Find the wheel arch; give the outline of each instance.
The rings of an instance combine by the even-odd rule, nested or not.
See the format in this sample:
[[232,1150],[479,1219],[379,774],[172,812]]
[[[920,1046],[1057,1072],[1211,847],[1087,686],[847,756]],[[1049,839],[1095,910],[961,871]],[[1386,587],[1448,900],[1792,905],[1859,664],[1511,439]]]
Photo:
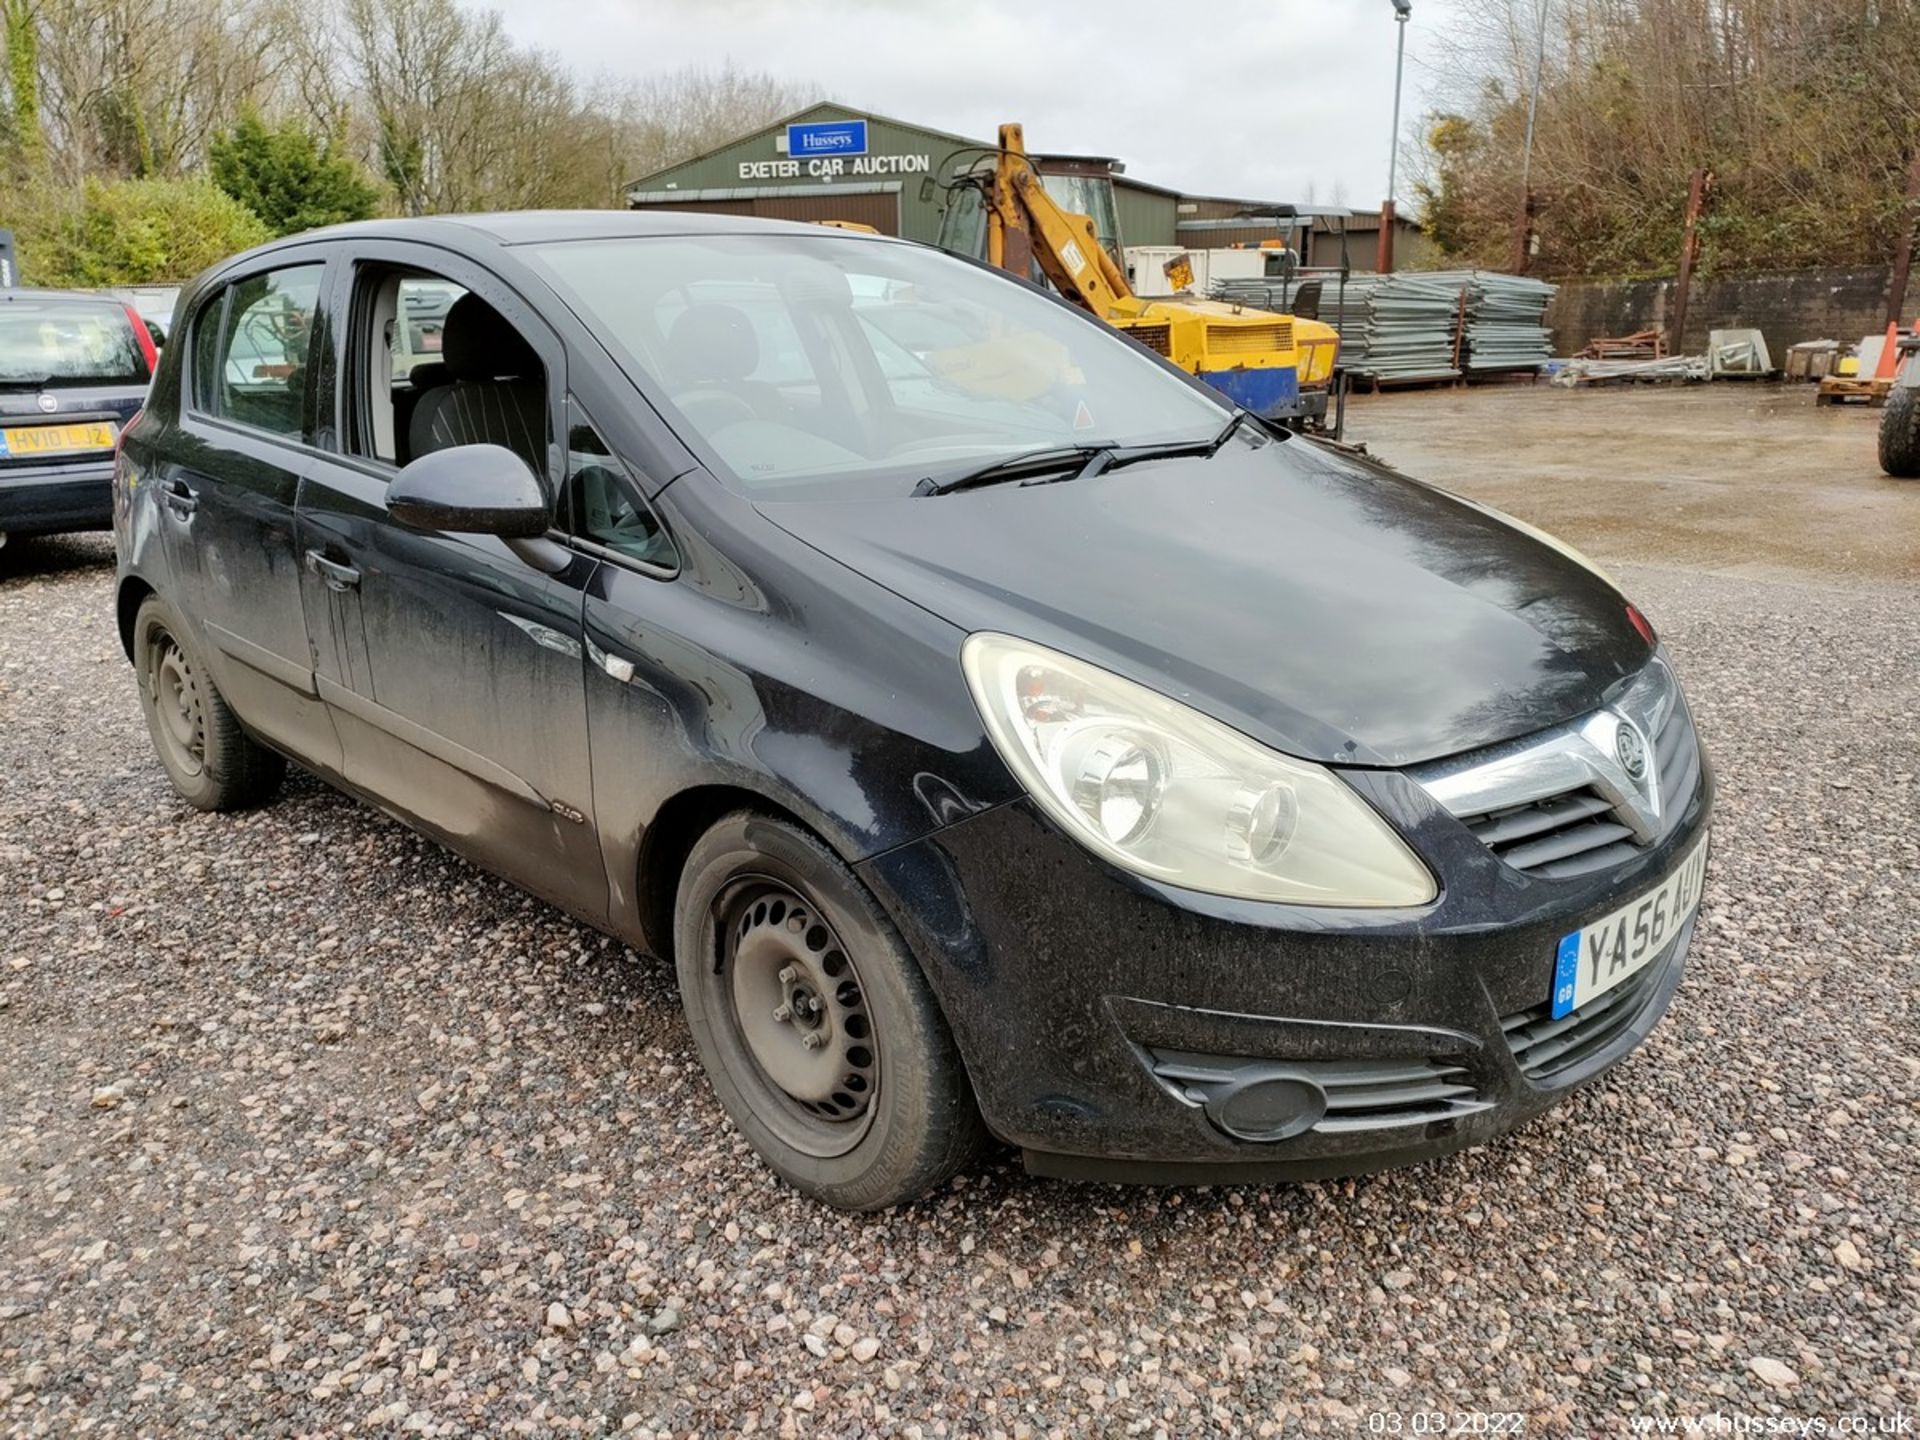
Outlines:
[[157,593],[153,586],[137,575],[129,575],[121,581],[116,598],[116,615],[117,627],[123,650],[130,663],[134,658],[134,627],[139,610],[146,599]]
[[755,790],[734,784],[714,783],[694,786],[676,793],[664,803],[641,837],[636,880],[640,927],[649,953],[670,963],[674,960],[674,914],[681,877],[694,845],[721,817],[739,810],[754,810],[783,820],[807,831],[838,854],[840,849],[827,834],[788,807]]

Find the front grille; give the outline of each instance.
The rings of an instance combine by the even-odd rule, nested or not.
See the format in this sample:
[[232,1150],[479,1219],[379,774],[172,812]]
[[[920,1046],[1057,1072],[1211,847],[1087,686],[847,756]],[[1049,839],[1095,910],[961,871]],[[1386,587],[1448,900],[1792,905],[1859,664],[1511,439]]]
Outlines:
[[1606,868],[1638,854],[1632,830],[1616,818],[1614,803],[1588,785],[1575,790],[1461,819],[1500,860],[1521,870],[1551,878],[1568,878]]
[[1125,333],[1143,345],[1164,357],[1170,357],[1170,326],[1165,324],[1144,324],[1127,327]]
[[1684,814],[1700,783],[1702,757],[1690,715],[1664,660],[1657,658],[1619,703],[1619,714],[1629,716],[1651,740],[1652,784],[1657,786],[1657,808],[1614,761],[1612,731],[1602,728],[1598,745],[1590,741],[1592,723],[1607,720],[1609,712],[1480,754],[1425,767],[1414,776],[1502,862],[1525,873],[1551,879],[1568,879],[1610,869],[1658,843]]
[[1258,352],[1290,350],[1293,345],[1292,325],[1287,320],[1237,325],[1209,324],[1206,333],[1206,344],[1209,355],[1248,354]]
[[1620,1041],[1656,991],[1662,977],[1686,947],[1693,928],[1691,920],[1668,947],[1650,963],[1618,985],[1557,1020],[1552,1018],[1550,1001],[1502,1018],[1502,1028],[1517,1065],[1531,1082],[1548,1084],[1589,1062],[1602,1058]]
[[1462,1067],[1431,1062],[1360,1061],[1356,1062],[1319,1062],[1305,1069],[1327,1093],[1327,1115],[1312,1128],[1317,1133],[1341,1133],[1427,1123],[1487,1108],[1471,1084],[1465,1083],[1466,1071]]
[[1669,813],[1677,816],[1691,799],[1700,777],[1700,747],[1687,707],[1678,697],[1655,739],[1657,771],[1664,791],[1669,797]]
[[1325,1095],[1325,1113],[1310,1128],[1316,1134],[1339,1134],[1418,1125],[1469,1115],[1488,1108],[1490,1102],[1481,1099],[1462,1066],[1442,1061],[1416,1059],[1284,1061],[1239,1059],[1166,1051],[1151,1051],[1153,1073],[1179,1097],[1201,1107],[1255,1070],[1264,1074],[1286,1072],[1316,1085]]

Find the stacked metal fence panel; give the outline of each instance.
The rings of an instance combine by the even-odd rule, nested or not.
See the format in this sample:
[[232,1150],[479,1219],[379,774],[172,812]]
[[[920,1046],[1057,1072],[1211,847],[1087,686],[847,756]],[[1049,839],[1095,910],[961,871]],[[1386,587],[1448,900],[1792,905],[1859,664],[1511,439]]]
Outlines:
[[1374,277],[1369,296],[1367,363],[1362,373],[1377,382],[1392,383],[1450,380],[1461,374],[1456,361],[1456,334],[1461,301],[1461,283],[1428,273],[1404,272]]
[[1367,365],[1372,276],[1357,275],[1348,277],[1343,288],[1337,279],[1323,284],[1319,318],[1337,331],[1341,338],[1340,361],[1350,372],[1361,373]]
[[[1319,317],[1341,333],[1341,363],[1354,375],[1387,384],[1457,379],[1463,368],[1472,373],[1545,369],[1551,357],[1551,336],[1543,321],[1555,287],[1529,278],[1482,271],[1444,271],[1352,275],[1343,290],[1336,279],[1324,283]],[[1266,279],[1217,282],[1210,293],[1216,300],[1279,311],[1286,306],[1288,288]]]
[[1464,348],[1470,372],[1542,370],[1551,358],[1552,335],[1543,321],[1556,287],[1527,277],[1480,271],[1471,274]]

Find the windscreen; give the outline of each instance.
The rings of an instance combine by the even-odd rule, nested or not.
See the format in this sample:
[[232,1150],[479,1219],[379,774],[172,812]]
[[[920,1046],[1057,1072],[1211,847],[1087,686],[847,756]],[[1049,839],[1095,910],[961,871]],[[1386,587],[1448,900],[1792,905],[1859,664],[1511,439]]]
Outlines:
[[764,499],[903,495],[921,479],[968,471],[998,458],[1067,445],[1134,445],[1205,439],[1220,430],[1226,408],[1118,335],[1018,282],[932,249],[823,233],[820,237],[719,235],[576,241],[529,247],[536,260],[637,383],[666,401],[684,438],[705,451],[723,478]]
[[119,303],[16,298],[0,301],[0,387],[49,389],[80,386],[144,385],[149,377],[145,358],[124,308]]

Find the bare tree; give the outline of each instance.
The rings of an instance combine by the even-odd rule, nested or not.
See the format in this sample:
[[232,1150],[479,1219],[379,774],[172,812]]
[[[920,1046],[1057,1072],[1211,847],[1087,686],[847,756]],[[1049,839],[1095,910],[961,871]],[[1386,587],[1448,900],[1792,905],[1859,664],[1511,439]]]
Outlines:
[[736,67],[582,81],[552,55],[513,42],[497,14],[444,0],[0,0],[0,37],[6,41],[6,105],[0,116],[14,153],[43,136],[47,179],[69,190],[86,178],[189,175],[203,169],[209,141],[249,112],[298,121],[352,152],[386,183],[395,209],[410,214],[511,207],[619,205],[626,182],[804,104],[812,93]]
[[1725,269],[1881,260],[1902,222],[1903,177],[1920,138],[1920,6],[1906,0],[1540,0],[1463,0],[1461,19],[1448,38],[1444,71],[1455,77],[1443,114],[1430,124],[1419,176],[1423,199],[1458,252],[1491,264],[1505,263],[1520,210],[1526,107],[1540,16],[1546,13],[1547,58],[1530,169],[1545,268],[1562,272],[1637,273],[1666,270],[1677,253],[1688,175],[1703,165],[1717,174],[1716,203],[1707,223],[1706,264]]

